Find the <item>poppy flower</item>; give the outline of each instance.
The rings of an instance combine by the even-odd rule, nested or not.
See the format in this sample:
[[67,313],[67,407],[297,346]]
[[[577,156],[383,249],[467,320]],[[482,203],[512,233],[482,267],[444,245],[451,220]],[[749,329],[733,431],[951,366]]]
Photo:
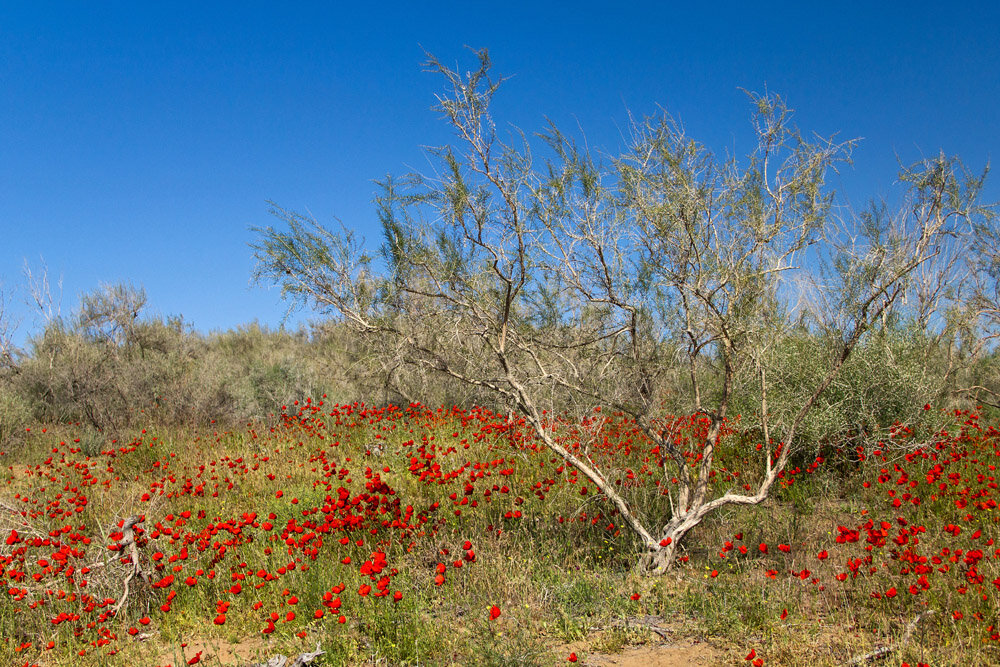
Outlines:
[[491,621],[497,619],[501,614],[501,610],[495,604],[490,608],[489,615]]

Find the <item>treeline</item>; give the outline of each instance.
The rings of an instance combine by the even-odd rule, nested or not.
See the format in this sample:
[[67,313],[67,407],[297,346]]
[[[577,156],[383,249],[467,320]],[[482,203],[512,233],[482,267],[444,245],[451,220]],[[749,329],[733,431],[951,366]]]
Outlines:
[[[152,424],[221,424],[231,426],[252,421],[271,421],[284,404],[327,394],[331,401],[376,403],[477,404],[507,411],[494,393],[447,380],[404,358],[399,351],[336,321],[320,322],[292,331],[251,323],[226,332],[201,334],[179,317],[166,318],[144,315],[145,293],[140,287],[104,286],[83,297],[77,312],[70,318],[54,317],[5,363],[0,371],[0,446],[7,446],[33,423],[81,422],[109,439]],[[931,336],[919,327],[889,321],[865,338],[820,402],[801,436],[817,446],[824,440],[868,438],[896,421],[911,422],[920,419],[925,403],[938,408],[989,400],[998,387],[1000,361],[995,353],[967,360],[953,341]],[[836,344],[803,328],[770,347],[768,399],[774,422],[800,406],[804,392],[815,384]],[[668,410],[687,411],[690,379],[685,368],[666,366],[656,391]],[[747,415],[746,423],[756,423],[761,391],[750,374],[736,393],[732,415]],[[697,371],[710,392],[720,373],[709,358]],[[556,411],[572,397],[552,396],[549,407]]]
[[108,434],[119,434],[145,423],[206,423],[214,419],[228,424],[268,418],[284,404],[305,396],[329,393],[354,396],[370,374],[365,353],[342,338],[335,328],[316,327],[294,331],[272,330],[254,323],[224,333],[200,334],[181,319],[144,316],[145,295],[141,288],[120,285],[103,287],[83,297],[78,310],[71,318],[54,317],[7,361],[0,377],[0,439],[7,441],[31,422],[81,422]]

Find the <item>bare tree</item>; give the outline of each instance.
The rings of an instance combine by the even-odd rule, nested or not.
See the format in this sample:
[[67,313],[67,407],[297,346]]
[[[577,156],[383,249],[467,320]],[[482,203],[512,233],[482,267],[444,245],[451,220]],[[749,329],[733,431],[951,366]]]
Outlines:
[[17,370],[18,366],[17,358],[18,350],[14,342],[14,337],[20,323],[13,314],[10,308],[11,295],[2,283],[0,283],[0,369]]
[[107,284],[102,283],[96,290],[82,295],[75,323],[77,330],[93,340],[106,342],[117,348],[136,344],[139,315],[147,303],[147,297],[144,288],[127,283]]
[[[915,273],[965,233],[978,214],[978,190],[956,177],[956,162],[942,159],[919,163],[903,174],[910,193],[897,214],[878,206],[862,216],[839,217],[826,175],[849,158],[853,142],[801,135],[791,123],[791,113],[779,97],[751,95],[756,145],[746,159],[720,159],[688,137],[680,124],[667,115],[634,121],[626,150],[604,161],[551,126],[534,140],[514,130],[503,140],[488,109],[501,81],[492,77],[487,52],[479,51],[479,68],[463,75],[432,58],[427,65],[448,82],[437,106],[457,135],[455,144],[431,150],[439,171],[383,181],[377,203],[384,234],[381,270],[348,230],[334,232],[307,218],[279,211],[288,227],[258,229],[256,280],[280,285],[293,302],[324,308],[373,336],[393,341],[398,359],[496,396],[523,415],[543,444],[595,484],[644,546],[643,570],[658,573],[670,567],[682,538],[712,512],[729,505],[754,505],[767,499],[797,446],[796,435],[809,413],[863,337],[899,304]],[[597,405],[612,407],[634,419],[655,446],[667,501],[636,505],[586,450],[564,440],[552,411],[576,418]],[[780,414],[768,404],[770,350],[801,322],[837,341],[819,377],[791,410]],[[761,435],[759,472],[750,491],[740,493],[715,481],[716,452],[736,391],[749,385],[760,393],[757,419]],[[693,411],[701,431],[697,445],[680,445],[681,420],[672,417],[670,407]],[[687,400],[664,396],[679,368],[685,368]]]
[[40,272],[33,272],[30,265],[25,259],[23,270],[28,296],[27,304],[36,310],[39,316],[43,318],[44,324],[48,324],[59,319],[61,313],[62,281],[61,277],[57,282],[54,291],[49,279],[48,266],[42,260]]

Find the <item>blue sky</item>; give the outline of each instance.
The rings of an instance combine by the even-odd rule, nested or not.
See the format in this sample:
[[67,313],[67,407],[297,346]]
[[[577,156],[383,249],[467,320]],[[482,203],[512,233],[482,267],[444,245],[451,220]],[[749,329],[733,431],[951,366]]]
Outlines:
[[[527,131],[541,130],[547,116],[566,129],[583,128],[591,147],[619,149],[629,109],[642,116],[663,107],[682,120],[690,134],[719,152],[749,150],[749,106],[741,88],[784,95],[803,130],[863,139],[852,167],[837,182],[859,204],[868,196],[890,194],[898,165],[945,150],[979,169],[1000,152],[1000,3],[975,2],[947,10],[939,2],[859,3],[692,3],[494,3],[425,2],[397,3],[211,3],[66,3],[4,2],[0,7],[0,278],[9,289],[20,285],[24,260],[63,280],[62,313],[72,312],[79,295],[104,282],[131,281],[146,288],[153,314],[181,314],[201,331],[226,329],[253,320],[277,326],[285,312],[277,291],[249,287],[251,226],[271,224],[266,200],[329,221],[338,218],[377,244],[373,179],[428,166],[421,147],[446,142],[449,131],[430,108],[442,82],[421,69],[425,49],[447,63],[473,67],[467,46],[489,48],[498,72],[511,77],[498,98],[494,115]],[[15,300],[23,337],[34,326],[31,314]],[[987,198],[1000,201],[998,178],[992,178]]]

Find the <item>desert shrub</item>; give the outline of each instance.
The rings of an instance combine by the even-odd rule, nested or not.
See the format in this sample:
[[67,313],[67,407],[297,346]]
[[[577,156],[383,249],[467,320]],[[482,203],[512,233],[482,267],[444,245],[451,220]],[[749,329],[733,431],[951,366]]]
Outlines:
[[22,431],[30,424],[32,416],[29,402],[24,397],[9,378],[0,378],[0,450],[9,446]]
[[[819,398],[809,418],[800,428],[801,454],[809,463],[827,444],[836,443],[838,447],[872,444],[885,436],[887,429],[898,422],[915,426],[930,417],[922,407],[926,404],[944,405],[956,397],[957,384],[939,344],[918,329],[904,326],[892,326],[874,331],[859,344],[837,377]],[[837,342],[804,330],[772,346],[767,381],[769,419],[772,425],[788,419],[807,397],[810,388],[815,386],[836,349]],[[750,377],[745,380],[734,411],[741,416],[741,427],[760,437],[760,379]]]

